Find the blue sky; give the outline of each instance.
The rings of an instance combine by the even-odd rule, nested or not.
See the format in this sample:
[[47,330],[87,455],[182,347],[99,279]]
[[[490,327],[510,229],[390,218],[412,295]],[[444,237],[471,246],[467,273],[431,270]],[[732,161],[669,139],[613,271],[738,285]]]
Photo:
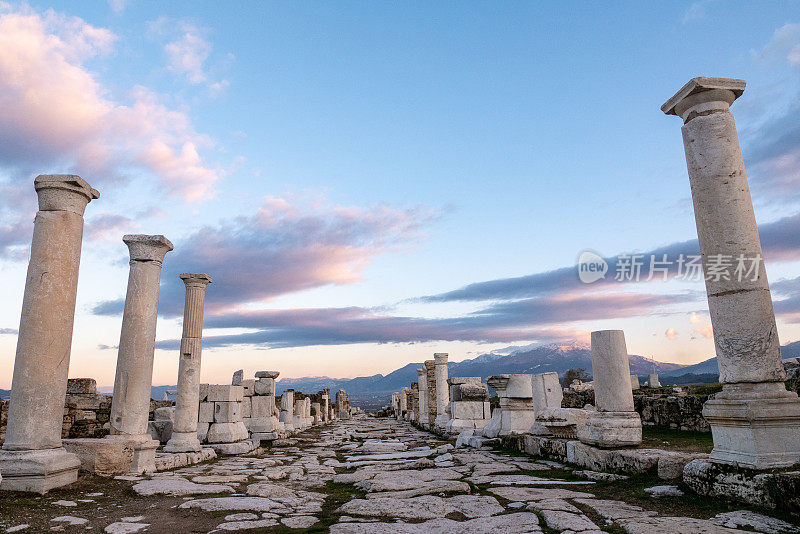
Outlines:
[[[102,192],[88,208],[70,374],[112,384],[127,271],[123,233],[163,233],[177,245],[165,260],[154,383],[175,383],[182,291],[177,272],[204,270],[216,280],[209,288],[203,379],[223,382],[236,369],[279,369],[287,376],[351,376],[384,372],[442,351],[457,360],[512,345],[585,339],[593,328],[624,328],[630,351],[666,361],[693,363],[714,355],[702,284],[673,282],[596,287],[563,286],[546,272],[573,267],[580,251],[589,247],[606,255],[655,249],[696,238],[678,119],[662,115],[659,106],[694,75],[747,78],[748,90],[734,106],[758,219],[769,230],[768,271],[778,305],[781,342],[799,340],[794,301],[800,247],[791,242],[798,212],[800,2],[674,2],[667,9],[634,2],[613,4],[504,2],[374,3],[363,2],[247,3],[115,1],[0,3],[0,142],[0,267],[4,281],[0,296],[0,388],[10,383],[35,200],[32,177],[45,172],[76,172]],[[433,297],[473,284],[518,277],[512,291],[466,298]],[[540,277],[542,286],[532,290],[530,274]]]

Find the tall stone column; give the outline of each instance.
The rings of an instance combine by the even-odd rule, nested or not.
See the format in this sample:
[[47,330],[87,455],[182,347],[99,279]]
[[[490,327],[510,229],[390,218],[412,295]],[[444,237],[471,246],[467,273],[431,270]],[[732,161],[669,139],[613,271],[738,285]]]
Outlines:
[[183,330],[180,351],[177,390],[177,396],[172,437],[165,446],[166,452],[199,452],[202,447],[197,435],[202,344],[205,290],[212,280],[209,275],[201,273],[181,273],[180,277],[186,285]]
[[436,393],[436,417],[435,424],[437,427],[444,428],[450,418],[446,411],[449,401],[448,371],[447,367],[448,353],[434,353],[435,371],[435,377],[436,381],[435,385]]
[[330,419],[330,393],[329,389],[325,389],[322,398],[322,406],[321,404],[323,422],[328,423]]
[[591,350],[596,410],[591,413],[585,427],[579,430],[578,437],[583,443],[608,448],[640,445],[642,438],[642,428],[640,415],[634,410],[632,390],[630,386],[630,368],[624,333],[620,330],[605,330],[591,332]]
[[123,240],[130,250],[130,269],[121,332],[110,418],[111,433],[106,439],[118,441],[129,441],[134,443],[134,455],[131,471],[137,473],[155,471],[155,449],[160,442],[151,439],[147,429],[151,391],[161,269],[164,256],[173,249],[172,243],[162,235],[124,235]]
[[399,398],[399,409],[400,413],[399,415],[399,419],[403,419],[407,418],[407,412],[408,408],[407,403],[407,387],[401,387]]
[[77,175],[40,175],[34,179],[34,187],[38,195],[39,210],[35,216],[32,243],[24,293],[14,368],[6,437],[0,456],[0,471],[3,476],[0,489],[42,493],[76,481],[80,461],[61,447],[61,432],[71,347],[81,249],[84,209],[90,201],[99,197],[99,193]]
[[427,402],[429,396],[427,382],[427,374],[424,368],[417,369],[419,394],[417,420],[419,424],[424,425],[429,424],[428,413],[428,407]]
[[428,415],[428,426],[434,426],[437,415],[437,398],[436,389],[435,366],[435,360],[425,360],[424,365],[426,376],[426,380],[428,395],[426,405],[427,403]]
[[409,413],[409,421],[416,421],[419,409],[418,405],[419,401],[419,397],[418,382],[412,382],[411,385]]
[[[783,382],[785,378],[771,297],[751,197],[735,124],[730,105],[744,92],[746,81],[737,79],[699,77],[691,80],[661,107],[664,113],[680,116],[684,122],[682,132],[699,242],[706,276],[706,288],[723,391],[705,404],[703,414],[711,427],[715,443],[710,459],[758,469],[781,467],[800,462],[800,401],[795,393],[787,391]],[[719,264],[721,258],[733,263],[726,276],[717,276],[709,267],[712,263]],[[748,268],[757,260],[755,272],[740,276],[734,271],[740,257]]]

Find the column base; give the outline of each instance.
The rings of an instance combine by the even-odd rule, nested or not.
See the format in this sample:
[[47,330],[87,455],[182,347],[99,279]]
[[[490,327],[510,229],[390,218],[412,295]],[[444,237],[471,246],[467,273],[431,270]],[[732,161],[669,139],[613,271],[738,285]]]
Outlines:
[[164,452],[174,453],[181,452],[198,452],[202,450],[202,446],[197,436],[197,432],[177,432],[173,431],[172,436],[164,447]]
[[115,441],[130,442],[133,446],[133,457],[130,469],[130,473],[135,474],[152,473],[156,471],[155,460],[155,452],[160,444],[158,440],[153,440],[149,434],[135,435],[118,434],[106,436],[104,439]]
[[603,448],[634,447],[640,445],[642,441],[642,427],[640,415],[635,412],[601,412],[597,411],[590,414],[585,427],[578,429],[577,436],[582,443]]
[[77,481],[80,460],[77,455],[68,452],[62,447],[57,449],[0,451],[0,472],[3,476],[0,480],[0,490],[29,492],[44,494],[52,489],[70,484]]
[[800,463],[800,399],[796,393],[787,391],[781,382],[764,383],[740,383],[723,385],[723,391],[704,404],[703,415],[711,427],[714,444],[710,457],[712,461],[760,470],[787,467]]
[[450,419],[448,415],[438,415],[435,420],[434,425],[435,426],[442,429],[446,428],[447,424]]

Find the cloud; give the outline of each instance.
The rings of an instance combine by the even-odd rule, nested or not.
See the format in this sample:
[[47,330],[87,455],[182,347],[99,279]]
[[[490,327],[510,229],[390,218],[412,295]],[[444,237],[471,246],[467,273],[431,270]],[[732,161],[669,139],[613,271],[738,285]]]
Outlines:
[[673,341],[677,339],[678,335],[678,333],[675,329],[670,327],[665,332],[665,337],[669,340]]
[[750,53],[757,61],[768,62],[788,62],[789,66],[796,67],[800,66],[800,24],[796,23],[788,23],[775,30],[771,39],[759,52],[753,51]]
[[128,1],[126,0],[108,0],[109,7],[117,14],[122,13],[126,9]]
[[707,339],[713,338],[713,330],[711,324],[707,325],[703,325],[695,327],[692,331],[697,334],[698,334]]
[[707,319],[702,315],[696,312],[692,312],[691,311],[689,320],[690,324],[698,324],[702,323],[707,322]]
[[[253,302],[265,302],[282,295],[329,285],[344,285],[359,281],[365,268],[378,254],[408,246],[419,238],[423,228],[439,215],[423,208],[396,209],[385,206],[365,208],[296,203],[283,198],[267,197],[255,214],[226,221],[218,226],[207,226],[176,242],[175,250],[165,257],[162,279],[160,310],[166,315],[181,316],[184,299],[184,287],[178,277],[180,272],[205,272],[215,280],[207,291],[206,309],[211,313]],[[96,306],[92,312],[101,315],[113,315],[122,311],[119,301],[107,301]]]
[[99,190],[110,179],[120,180],[130,175],[130,169],[138,169],[160,180],[167,191],[193,201],[204,199],[211,195],[219,173],[201,158],[200,150],[214,146],[209,138],[196,132],[186,114],[166,107],[155,93],[145,87],[135,86],[125,97],[125,101],[115,100],[87,65],[87,61],[106,56],[112,52],[117,36],[107,29],[95,27],[76,17],[66,17],[50,10],[40,13],[24,6],[16,9],[0,3],[0,110],[0,166],[10,169],[24,169],[54,166],[77,169]]
[[0,328],[0,335],[15,335],[19,334],[17,329],[9,328]]
[[[208,31],[187,20],[180,20],[176,21],[166,17],[160,17],[149,24],[151,36],[165,42],[164,49],[167,59],[167,69],[192,85],[198,85],[203,84],[207,86],[212,96],[217,96],[228,87],[229,81],[224,79],[218,80],[212,80],[207,67],[207,63],[213,49],[213,45],[206,37]],[[228,54],[227,59],[233,57]]]

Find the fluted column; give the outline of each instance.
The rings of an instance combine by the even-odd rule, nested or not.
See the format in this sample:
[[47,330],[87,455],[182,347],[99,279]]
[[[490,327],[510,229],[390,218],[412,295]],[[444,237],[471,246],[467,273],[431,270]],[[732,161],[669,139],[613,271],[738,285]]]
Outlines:
[[193,452],[200,451],[202,447],[197,435],[199,404],[199,391],[201,364],[205,288],[213,281],[209,275],[201,273],[182,273],[179,277],[183,280],[186,289],[182,340],[180,349],[176,404],[172,437],[166,445],[165,450],[169,452]]
[[731,104],[744,93],[746,81],[737,79],[699,77],[691,80],[661,107],[663,112],[680,116],[684,122],[682,132],[698,236],[704,269],[709,310],[712,322],[717,358],[723,390],[705,404],[703,414],[711,426],[714,439],[713,460],[762,469],[788,466],[800,461],[800,401],[795,393],[787,391],[784,384],[785,377],[773,308],[754,211],[734,118],[730,110]]
[[147,432],[147,425],[150,403],[161,269],[164,255],[173,249],[172,243],[162,235],[126,235],[122,238],[130,250],[130,269],[121,332],[110,418],[111,432],[107,439],[135,441],[133,472],[154,471],[154,442]]
[[435,373],[436,409],[436,416],[435,425],[441,427],[445,427],[449,419],[449,417],[446,411],[449,401],[448,371],[447,367],[448,353],[434,353]]
[[48,490],[76,481],[79,462],[77,457],[61,448],[61,430],[71,348],[85,208],[90,201],[99,197],[99,193],[77,175],[40,175],[33,182],[38,195],[39,209],[35,217],[31,250],[26,280],[14,368],[6,437],[0,457],[0,470],[3,476],[0,489],[44,493]]

